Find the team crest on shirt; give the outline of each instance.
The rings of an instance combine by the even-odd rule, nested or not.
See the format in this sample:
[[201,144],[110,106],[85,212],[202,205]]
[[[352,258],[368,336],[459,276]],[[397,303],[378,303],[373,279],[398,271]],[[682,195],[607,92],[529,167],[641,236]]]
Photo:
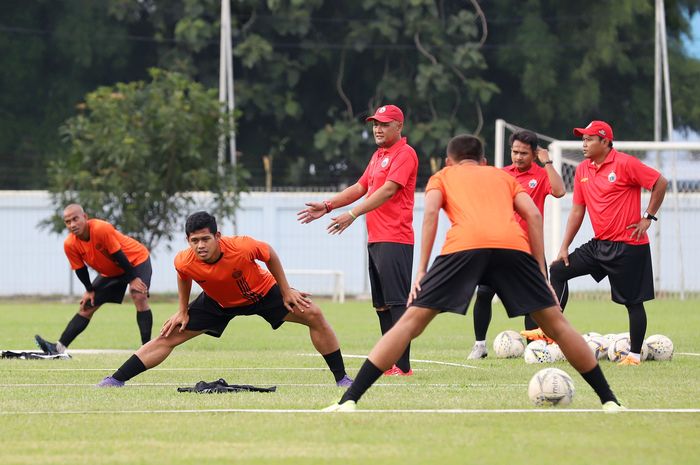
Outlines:
[[537,180],[535,179],[531,179],[528,183],[529,188],[534,189],[537,185]]
[[381,162],[381,167],[384,168],[389,164],[390,159],[389,157],[385,157]]
[[615,182],[617,178],[615,172],[610,172],[608,176],[608,180],[610,183],[614,183]]
[[241,278],[243,274],[241,270],[234,270],[231,276],[235,279],[237,280]]

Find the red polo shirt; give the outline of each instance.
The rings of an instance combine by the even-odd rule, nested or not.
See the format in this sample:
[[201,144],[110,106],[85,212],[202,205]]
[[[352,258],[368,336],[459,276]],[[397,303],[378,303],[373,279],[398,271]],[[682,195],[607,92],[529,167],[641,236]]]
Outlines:
[[661,174],[632,156],[612,149],[601,165],[597,166],[588,159],[584,160],[576,169],[573,200],[574,204],[586,206],[596,239],[602,240],[623,242],[634,245],[647,244],[649,240],[646,234],[639,240],[632,240],[630,231],[626,227],[639,221],[641,217],[641,187],[651,190]]
[[[533,200],[539,211],[544,217],[544,207],[546,195],[552,195],[552,188],[546,170],[533,162],[528,170],[523,172],[519,171],[515,165],[508,165],[502,169],[513,176]],[[527,232],[527,222],[515,212],[515,216],[522,229]]]
[[358,181],[363,186],[367,189],[368,197],[388,181],[392,181],[402,186],[395,194],[381,206],[367,213],[366,220],[368,235],[368,243],[387,242],[410,244],[414,244],[414,237],[412,225],[413,217],[414,197],[418,165],[418,160],[415,150],[408,145],[405,136],[388,148],[379,148],[373,155],[364,173]]

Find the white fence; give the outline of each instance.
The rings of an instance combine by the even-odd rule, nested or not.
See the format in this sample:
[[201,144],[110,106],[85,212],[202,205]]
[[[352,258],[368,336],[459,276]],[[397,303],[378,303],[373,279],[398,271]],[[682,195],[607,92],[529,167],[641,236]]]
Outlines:
[[[330,194],[318,193],[252,193],[243,196],[242,209],[238,214],[238,232],[270,243],[277,252],[286,268],[294,271],[289,277],[291,285],[318,295],[334,295],[339,298],[338,276],[342,276],[342,294],[355,295],[369,295],[365,228],[363,218],[340,236],[327,235],[326,230],[329,216],[305,226],[296,222],[296,214],[306,202],[326,199]],[[52,214],[48,193],[41,191],[0,191],[0,217],[5,225],[0,231],[3,265],[0,269],[0,296],[21,295],[82,294],[82,286],[73,276],[63,252],[63,237],[38,228],[38,223]],[[153,276],[151,290],[155,293],[176,293],[176,280],[173,262],[175,253],[186,246],[184,233],[169,244],[161,244],[152,252]],[[423,208],[423,193],[417,193],[414,219],[416,241],[414,268],[418,260]],[[674,290],[676,285],[669,270],[675,266],[673,262],[661,262],[661,289]],[[688,231],[685,264],[695,263],[700,254],[692,241],[697,228],[693,227],[693,231]],[[572,291],[595,290],[606,287],[594,283],[591,278],[580,278],[571,282]],[[686,275],[686,290],[700,292],[700,275]],[[435,249],[439,250],[449,225],[444,217],[440,220]],[[586,219],[574,245],[580,244],[593,236]],[[675,250],[672,241],[661,240],[661,249],[670,249],[663,256],[673,258]],[[664,208],[661,213],[660,227],[673,224],[671,214]],[[233,234],[232,221],[220,221],[222,234]],[[561,202],[565,221],[570,203],[570,193]],[[682,202],[680,215],[690,214]],[[698,200],[697,194],[685,194]],[[694,210],[690,216],[700,218]],[[183,218],[190,212],[183,212]],[[698,205],[697,201],[688,205]]]

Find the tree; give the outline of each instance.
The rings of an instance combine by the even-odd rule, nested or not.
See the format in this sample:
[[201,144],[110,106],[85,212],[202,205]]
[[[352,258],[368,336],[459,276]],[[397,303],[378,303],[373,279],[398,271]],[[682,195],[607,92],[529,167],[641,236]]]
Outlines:
[[67,120],[61,128],[62,137],[67,146],[66,154],[50,164],[49,174],[50,190],[56,212],[45,224],[57,232],[63,231],[62,210],[69,203],[80,203],[90,214],[110,221],[121,231],[138,239],[151,249],[163,238],[171,239],[176,225],[181,224],[183,215],[195,202],[194,191],[211,191],[215,198],[212,208],[220,214],[231,215],[237,206],[243,171],[226,169],[221,172],[217,162],[218,135],[224,129],[220,123],[220,109],[215,90],[208,90],[180,74],[156,69],[150,69],[151,82],[140,81],[99,88],[88,94],[79,114]]

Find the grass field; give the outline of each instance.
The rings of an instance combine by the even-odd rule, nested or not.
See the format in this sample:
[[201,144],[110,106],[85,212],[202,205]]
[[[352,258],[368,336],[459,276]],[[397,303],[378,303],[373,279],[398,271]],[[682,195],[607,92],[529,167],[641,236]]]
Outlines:
[[[77,352],[72,360],[0,360],[0,464],[205,464],[324,463],[479,464],[534,463],[597,464],[700,464],[700,412],[633,412],[609,415],[577,409],[600,409],[596,395],[566,362],[554,364],[572,374],[577,391],[570,408],[540,410],[530,405],[526,392],[529,379],[541,366],[527,365],[521,360],[499,360],[491,358],[467,364],[466,356],[473,342],[471,312],[467,318],[449,314],[440,316],[413,345],[414,376],[408,379],[384,378],[363,398],[359,408],[373,411],[350,414],[324,414],[313,412],[337,400],[343,390],[335,387],[322,359],[314,354],[304,328],[288,324],[273,333],[263,320],[253,317],[234,319],[220,341],[204,335],[178,348],[162,366],[140,375],[122,389],[97,389],[92,386],[119,366],[138,345],[138,333],[132,305],[105,305],[70,349],[121,349],[125,351]],[[616,394],[632,409],[700,409],[700,313],[697,301],[655,301],[648,304],[649,334],[664,333],[674,341],[676,353],[672,362],[648,362],[639,367],[619,367],[606,361],[601,364]],[[71,304],[0,303],[1,349],[31,349],[35,332],[55,341],[76,308]],[[365,356],[378,337],[377,319],[368,302],[320,303],[340,339],[351,376],[359,367]],[[566,314],[580,331],[627,332],[625,308],[605,302],[572,301]],[[242,393],[203,395],[176,392],[176,387],[222,378],[231,383],[279,387],[276,393]],[[520,329],[521,320],[509,320],[497,304],[488,340],[503,329]],[[174,310],[174,304],[153,304],[156,329]]]

